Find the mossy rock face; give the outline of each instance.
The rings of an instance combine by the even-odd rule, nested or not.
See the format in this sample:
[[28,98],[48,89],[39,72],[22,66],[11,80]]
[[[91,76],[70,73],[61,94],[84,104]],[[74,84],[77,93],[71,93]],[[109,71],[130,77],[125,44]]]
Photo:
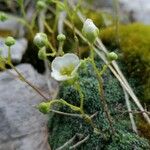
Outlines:
[[135,78],[140,79],[139,86],[141,83],[143,90],[144,88],[143,96],[142,94],[141,99],[143,99],[148,102],[150,102],[150,55],[150,43],[149,45],[150,38],[150,27],[149,25],[145,25],[138,23],[133,23],[135,24],[125,25],[120,25],[119,30],[119,35],[118,37],[120,42],[119,45],[119,47],[116,43],[116,35],[115,28],[113,27],[107,28],[102,31],[101,32],[101,36],[102,40],[106,46],[107,46],[112,50],[116,49],[114,48],[119,48],[123,54],[124,58],[123,60],[125,63],[126,68],[126,72],[128,72],[128,76]]
[[[55,114],[49,113],[49,127],[50,133],[49,140],[52,150],[56,150],[57,148],[61,146],[74,136],[77,133],[81,134],[85,137],[89,135],[89,139],[78,147],[77,146],[77,150],[101,150],[99,149],[108,150],[128,150],[132,149],[143,150],[150,149],[149,143],[144,139],[138,136],[132,132],[131,125],[129,120],[128,115],[121,115],[119,111],[123,111],[126,110],[125,105],[124,99],[123,92],[117,80],[111,75],[108,70],[104,76],[104,82],[105,96],[107,100],[109,109],[114,122],[113,125],[115,129],[116,134],[112,136],[109,125],[108,121],[103,110],[103,106],[101,102],[101,98],[98,91],[98,81],[95,74],[91,64],[87,61],[81,65],[79,69],[79,77],[80,85],[84,95],[84,110],[87,114],[91,115],[97,112],[98,114],[92,119],[97,128],[100,129],[100,134],[93,133],[93,127],[84,120],[80,118],[71,117]],[[70,85],[66,83],[62,83],[60,88],[60,92],[59,97],[64,99],[68,102],[77,106],[79,106],[80,101],[79,100],[79,95],[77,91]],[[61,111],[75,113],[65,106],[59,105],[59,107],[54,106]],[[81,139],[78,137],[69,145],[62,150],[68,150],[70,146],[76,143]]]

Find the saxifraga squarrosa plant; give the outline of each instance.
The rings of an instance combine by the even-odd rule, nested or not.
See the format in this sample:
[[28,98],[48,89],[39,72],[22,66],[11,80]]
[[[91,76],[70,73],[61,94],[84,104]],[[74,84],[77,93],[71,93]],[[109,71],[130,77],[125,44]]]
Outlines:
[[[109,129],[109,124],[103,110],[103,106],[101,102],[100,103],[101,98],[98,93],[98,80],[96,79],[96,75],[92,66],[92,64],[87,61],[83,62],[78,70],[80,83],[81,88],[85,96],[84,99],[84,109],[87,114],[92,114],[97,113],[93,120],[96,125],[100,130],[100,134],[95,134],[91,126],[84,121],[83,119],[74,117],[62,116],[55,114],[49,113],[49,129],[50,131],[49,142],[53,150],[54,150],[62,145],[70,139],[76,134],[81,134],[84,136],[90,135],[90,137],[87,141],[77,148],[79,150],[94,150],[98,149],[115,150],[128,150],[130,149],[145,150],[150,148],[148,141],[144,139],[133,133],[129,119],[128,114],[125,115],[120,113],[126,110],[123,92],[116,78],[112,76],[108,70],[104,76],[104,84],[105,96],[107,100],[111,115],[113,118],[113,125],[115,129],[115,135],[111,135]],[[67,102],[79,106],[79,93],[68,83],[65,82],[61,84],[60,89],[59,97],[68,100]],[[61,111],[66,112],[72,113],[73,111],[61,105],[54,106]],[[69,145],[63,149],[68,150],[70,146],[74,144],[81,139],[78,137]],[[102,62],[98,62],[99,65]]]
[[[49,122],[50,136],[49,140],[50,144],[54,150],[59,147],[63,145],[64,149],[75,149],[76,147],[79,149],[123,149],[150,149],[149,144],[146,140],[139,137],[130,129],[129,118],[121,114],[118,110],[118,107],[120,111],[126,110],[124,106],[123,99],[123,94],[117,80],[110,75],[110,73],[102,78],[108,66],[112,61],[117,59],[118,57],[114,52],[108,53],[108,64],[104,64],[97,67],[96,63],[94,59],[94,43],[98,37],[99,31],[91,19],[87,19],[84,23],[83,27],[82,32],[90,49],[90,56],[84,60],[80,60],[77,55],[69,53],[64,55],[63,46],[64,42],[66,38],[63,34],[58,35],[57,39],[59,42],[59,50],[57,51],[53,46],[48,39],[46,34],[41,32],[36,34],[34,38],[34,43],[39,49],[38,55],[40,59],[45,60],[49,56],[56,57],[52,62],[52,77],[59,81],[65,81],[61,83],[58,99],[50,100],[50,102],[44,103],[44,102],[38,105],[37,108],[44,113],[49,113]],[[25,79],[22,75],[11,62],[11,46],[15,44],[13,37],[8,37],[5,42],[8,47],[8,58],[0,57],[0,61],[8,65],[14,69],[19,76],[21,80],[25,82],[37,91],[43,98],[47,100],[47,98],[37,89]],[[47,53],[47,48],[51,49],[51,51]],[[66,145],[63,143],[69,140]],[[75,137],[71,140],[68,139]],[[97,63],[100,64],[99,60]],[[106,97],[107,103],[105,100]]]
[[[96,62],[94,58],[94,48],[93,44],[98,36],[99,32],[98,28],[96,27],[91,19],[87,19],[83,25],[82,31],[83,35],[86,39],[90,49],[90,56],[86,59],[80,60],[77,55],[71,53],[65,54],[61,52],[61,56],[57,56],[52,62],[51,66],[52,70],[51,76],[58,81],[61,81],[60,86],[59,95],[57,99],[50,100],[49,102],[44,102],[38,105],[37,107],[41,112],[46,113],[52,112],[49,115],[49,124],[50,134],[49,141],[51,146],[53,150],[58,149],[84,149],[88,150],[91,149],[125,149],[123,150],[132,149],[149,149],[150,147],[148,141],[145,139],[140,137],[133,132],[127,115],[122,114],[126,109],[124,102],[123,92],[117,80],[108,71],[106,75],[105,73],[107,68],[111,63],[114,60],[118,58],[117,54],[113,52],[107,54],[108,64],[103,64],[100,60]],[[47,54],[46,51],[41,50],[45,53],[42,53],[43,59],[45,59]],[[44,44],[47,45],[49,41],[44,40]]]

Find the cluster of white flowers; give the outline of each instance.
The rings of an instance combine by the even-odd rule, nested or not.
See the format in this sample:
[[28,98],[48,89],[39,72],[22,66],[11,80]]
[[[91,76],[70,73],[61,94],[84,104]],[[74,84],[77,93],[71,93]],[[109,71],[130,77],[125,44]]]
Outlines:
[[[68,53],[61,57],[57,57],[53,60],[52,65],[52,71],[51,76],[58,81],[63,81],[74,78],[76,74],[77,69],[78,69],[80,64],[80,60],[79,60],[78,56],[72,53]],[[95,25],[91,19],[86,19],[86,20],[83,25],[82,32],[85,37],[90,43],[94,43],[97,37],[98,37],[99,31],[97,27]],[[111,52],[112,53],[108,54],[108,58],[112,60],[110,61],[117,59],[117,55],[115,53]]]

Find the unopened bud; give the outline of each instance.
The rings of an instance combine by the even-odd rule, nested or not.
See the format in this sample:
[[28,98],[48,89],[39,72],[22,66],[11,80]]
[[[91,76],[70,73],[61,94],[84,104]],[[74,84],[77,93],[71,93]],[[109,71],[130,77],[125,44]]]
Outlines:
[[41,103],[37,106],[38,110],[44,114],[47,114],[48,113],[50,108],[48,107],[50,107],[49,102],[45,103],[47,102],[43,102]]
[[82,30],[83,35],[87,38],[90,43],[94,43],[97,37],[98,37],[99,31],[99,30],[95,25],[91,19],[88,19],[84,22]]
[[45,8],[46,8],[46,3],[44,1],[40,0],[39,0],[36,5],[37,7],[37,9],[42,10]]
[[42,60],[45,60],[47,57],[45,47],[43,47],[43,48],[39,50],[38,54],[38,58]]
[[0,13],[0,21],[4,22],[5,21],[9,18],[8,17],[5,13],[1,12]]
[[117,60],[118,59],[118,55],[114,52],[111,52],[107,54],[107,57],[109,61]]
[[5,45],[7,45],[9,47],[15,44],[16,41],[13,37],[9,36],[5,39]]
[[60,34],[57,36],[57,40],[61,42],[65,41],[66,40],[66,36],[64,34]]
[[47,35],[44,33],[37,33],[34,38],[34,41],[33,41],[35,45],[39,48],[41,48],[47,45],[48,41]]

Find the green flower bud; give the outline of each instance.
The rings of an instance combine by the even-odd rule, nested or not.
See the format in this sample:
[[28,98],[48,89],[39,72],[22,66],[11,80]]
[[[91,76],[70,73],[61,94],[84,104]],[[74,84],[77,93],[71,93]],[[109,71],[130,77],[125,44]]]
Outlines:
[[57,36],[57,40],[61,42],[65,41],[66,40],[66,36],[64,34],[60,34]]
[[41,103],[37,106],[38,110],[44,114],[47,114],[48,113],[50,108],[49,109],[50,105],[49,102],[45,103],[47,102],[43,102]]
[[15,44],[16,41],[13,37],[9,36],[5,39],[5,45],[7,45],[9,47]]
[[4,22],[5,21],[9,18],[8,17],[5,13],[1,12],[0,15],[0,21]]
[[118,55],[116,53],[112,52],[111,52],[107,54],[107,57],[109,61],[117,60],[118,59]]
[[45,60],[47,57],[45,47],[43,47],[43,48],[39,50],[38,54],[38,58],[42,60]]
[[95,25],[91,19],[87,19],[84,23],[83,25],[82,32],[85,37],[90,43],[94,43],[97,37],[98,37],[99,31],[99,30]]
[[35,36],[33,41],[35,45],[39,48],[41,48],[47,45],[48,41],[47,35],[44,33],[37,33]]
[[46,8],[46,3],[43,1],[40,0],[36,3],[37,9],[42,10],[45,8]]

